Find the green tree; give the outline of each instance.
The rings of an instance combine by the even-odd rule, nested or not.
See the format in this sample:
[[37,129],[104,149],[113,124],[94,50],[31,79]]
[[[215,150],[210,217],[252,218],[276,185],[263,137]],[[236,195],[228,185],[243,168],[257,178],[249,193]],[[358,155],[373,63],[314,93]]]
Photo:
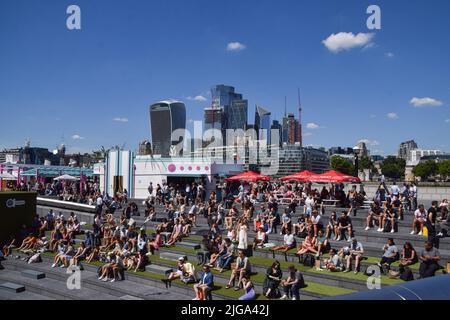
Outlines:
[[367,156],[364,156],[360,159],[359,164],[359,170],[369,169],[373,170],[374,169],[374,165],[371,159]]
[[441,161],[438,165],[438,172],[442,179],[446,179],[450,177],[450,160],[443,160],[445,161]]
[[427,160],[429,161],[421,162],[415,166],[413,170],[414,175],[419,177],[423,180],[427,180],[428,178],[437,174],[438,170],[438,166],[436,162],[432,160]]
[[404,176],[406,164],[406,162],[404,159],[398,158],[394,156],[388,156],[383,162],[381,166],[381,170],[384,176],[385,176],[392,179],[400,179]]
[[344,158],[339,156],[333,156],[330,161],[330,165],[331,169],[332,169],[339,172],[351,175],[355,174],[354,173],[354,165]]

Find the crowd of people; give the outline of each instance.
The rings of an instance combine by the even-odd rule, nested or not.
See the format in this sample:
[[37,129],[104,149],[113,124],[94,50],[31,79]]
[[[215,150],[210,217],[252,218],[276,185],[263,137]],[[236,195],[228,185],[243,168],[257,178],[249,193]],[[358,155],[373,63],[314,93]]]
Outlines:
[[[209,298],[214,286],[213,269],[220,274],[231,269],[231,275],[225,288],[243,292],[240,300],[252,300],[256,295],[252,275],[252,267],[249,257],[252,250],[268,250],[285,253],[293,249],[305,265],[333,272],[360,272],[361,264],[365,257],[363,245],[358,239],[351,219],[361,211],[367,198],[364,192],[357,191],[354,186],[345,194],[343,185],[339,184],[319,190],[313,189],[311,184],[267,182],[261,183],[243,183],[222,188],[219,195],[212,191],[208,198],[203,183],[195,183],[184,186],[164,184],[148,187],[149,197],[144,201],[145,211],[140,213],[138,204],[128,201],[126,192],[111,197],[100,193],[95,183],[87,186],[88,191],[84,195],[97,209],[92,229],[85,230],[75,213],[66,218],[51,211],[44,217],[37,216],[29,229],[25,225],[19,237],[11,240],[3,247],[3,256],[9,256],[13,247],[25,252],[39,253],[47,250],[55,254],[52,266],[64,268],[78,265],[83,261],[89,262],[100,261],[104,263],[98,270],[99,280],[112,282],[124,279],[124,271],[142,272],[151,261],[153,254],[163,246],[173,246],[188,236],[197,225],[198,216],[204,216],[209,226],[203,235],[196,265],[201,267],[202,273],[198,277],[195,264],[180,256],[176,270],[168,275],[164,281],[169,288],[172,281],[179,279],[186,283],[194,283],[195,299],[202,300]],[[438,239],[443,236],[449,220],[447,199],[441,202],[434,201],[427,211],[423,205],[417,205],[415,186],[406,186],[407,194],[394,184],[390,189],[382,183],[368,211],[366,232],[378,225],[378,231],[396,232],[397,222],[403,219],[409,210],[414,209],[413,234],[427,231],[429,240],[419,254],[409,242],[400,251],[391,237],[381,251],[379,266],[392,277],[410,278],[408,266],[420,262],[420,274],[423,278],[431,276],[438,270],[440,257]],[[291,265],[285,278],[277,260],[267,271],[262,293],[269,298],[299,299],[299,290],[305,285],[301,272]],[[58,190],[50,195],[81,194],[75,190],[69,191],[68,187],[55,183],[44,190]],[[338,199],[341,211],[335,210],[326,218],[324,200]],[[348,241],[346,245],[333,248],[332,241]],[[145,222],[138,226],[135,216],[144,215]],[[275,244],[275,237],[278,233],[284,239],[282,244]],[[399,272],[391,270],[391,264],[399,261]],[[74,240],[83,232],[85,236],[78,246]],[[291,200],[284,206],[280,206],[280,197]],[[157,219],[157,207],[163,207],[163,214]],[[156,223],[153,229],[146,226],[149,221]]]

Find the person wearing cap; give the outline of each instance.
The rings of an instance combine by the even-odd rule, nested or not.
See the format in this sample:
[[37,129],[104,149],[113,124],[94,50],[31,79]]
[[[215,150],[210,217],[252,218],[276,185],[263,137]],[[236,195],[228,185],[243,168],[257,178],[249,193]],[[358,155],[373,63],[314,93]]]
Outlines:
[[[189,279],[195,279],[195,270],[193,266],[190,262],[187,262],[185,257],[179,257],[176,271],[170,273],[167,280],[170,282],[176,279],[186,279],[186,281]],[[166,284],[168,283],[165,280]]]
[[352,238],[350,246],[348,247],[343,248],[343,252],[346,256],[345,255],[346,265],[346,270],[343,271],[345,272],[349,272],[351,271],[352,261],[355,260],[354,274],[355,273],[356,275],[359,271],[360,265],[364,252],[363,245],[359,242],[358,242],[356,238]]

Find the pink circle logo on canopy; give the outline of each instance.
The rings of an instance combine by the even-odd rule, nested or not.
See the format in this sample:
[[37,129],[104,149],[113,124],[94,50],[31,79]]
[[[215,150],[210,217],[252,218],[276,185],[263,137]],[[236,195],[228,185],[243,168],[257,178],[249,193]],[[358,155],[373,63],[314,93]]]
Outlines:
[[184,166],[182,166],[178,169],[180,169],[180,171],[184,171],[185,167],[184,169]]
[[205,166],[205,170],[208,171],[209,169],[209,167],[207,166]]
[[192,169],[192,166],[189,166],[188,169],[190,171],[192,171],[193,167]]
[[200,165],[199,167],[198,165],[196,168],[197,171],[200,171],[201,169]]
[[176,170],[176,166],[174,164],[170,164],[168,167],[168,171],[170,172],[174,172]]

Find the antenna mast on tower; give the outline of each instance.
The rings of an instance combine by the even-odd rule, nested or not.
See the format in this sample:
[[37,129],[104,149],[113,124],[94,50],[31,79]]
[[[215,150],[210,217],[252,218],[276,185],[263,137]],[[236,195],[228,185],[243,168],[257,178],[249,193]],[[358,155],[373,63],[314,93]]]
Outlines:
[[299,138],[300,146],[302,146],[302,111],[300,95],[300,90],[298,87],[298,100],[299,118]]

